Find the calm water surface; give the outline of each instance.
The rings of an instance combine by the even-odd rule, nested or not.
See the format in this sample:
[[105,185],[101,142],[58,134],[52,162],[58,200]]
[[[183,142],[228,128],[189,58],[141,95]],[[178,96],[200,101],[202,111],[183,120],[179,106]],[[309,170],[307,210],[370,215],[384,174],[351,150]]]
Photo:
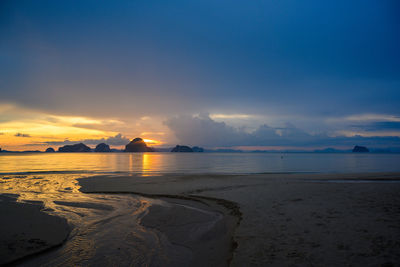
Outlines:
[[8,174],[62,172],[73,172],[102,173],[125,172],[142,175],[152,175],[174,173],[247,173],[282,172],[318,172],[325,173],[332,172],[337,173],[360,172],[393,172],[400,171],[400,154],[358,154],[346,153],[330,154],[308,153],[53,153],[9,154],[0,154],[0,174]]

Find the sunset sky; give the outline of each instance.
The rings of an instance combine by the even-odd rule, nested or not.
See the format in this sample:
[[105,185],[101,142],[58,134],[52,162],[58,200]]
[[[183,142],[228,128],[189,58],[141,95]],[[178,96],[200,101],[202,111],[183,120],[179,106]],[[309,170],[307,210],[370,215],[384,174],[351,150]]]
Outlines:
[[206,0],[192,1],[40,1],[0,1],[0,148],[10,150],[35,150],[83,141],[92,147],[103,141],[114,147],[121,147],[134,137],[149,139],[152,146],[197,145],[212,148],[220,147],[273,149],[296,148],[350,148],[357,144],[373,147],[400,147],[400,2],[396,0],[311,1],[231,1]]

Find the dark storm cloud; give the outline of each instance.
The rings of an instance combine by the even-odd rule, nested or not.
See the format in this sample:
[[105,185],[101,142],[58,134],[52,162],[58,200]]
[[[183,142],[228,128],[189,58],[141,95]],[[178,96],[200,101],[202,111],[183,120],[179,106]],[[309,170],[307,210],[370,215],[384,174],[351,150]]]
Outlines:
[[[143,116],[170,116],[178,114],[219,113],[226,112],[294,116],[313,116],[323,122],[324,118],[367,113],[399,115],[400,91],[400,45],[398,1],[297,1],[293,0],[271,1],[214,1],[210,0],[194,1],[36,1],[3,1],[0,10],[1,55],[0,72],[0,89],[1,101],[58,114],[97,117],[117,117],[122,120],[134,119]],[[247,132],[233,130],[226,125],[212,131],[226,131],[231,141],[247,139]],[[290,120],[301,128],[300,121]],[[290,134],[283,128],[281,134]],[[379,128],[388,125],[375,125]]]
[[377,122],[373,122],[366,124],[357,125],[357,124],[350,126],[354,129],[357,129],[365,131],[372,131],[370,132],[379,131],[393,131],[391,130],[399,131],[400,129],[400,122],[394,121],[381,121]]
[[329,3],[318,1],[207,1],[158,1],[150,3],[145,1],[123,1],[119,2],[97,1],[48,1],[4,2],[0,29],[3,34],[2,55],[4,53],[2,98],[45,109],[98,114],[110,113],[114,114],[153,113],[192,111],[206,111],[217,108],[231,108],[233,104],[241,103],[238,108],[262,111],[266,103],[273,109],[281,109],[287,112],[345,112],[354,109],[392,109],[399,103],[399,76],[400,70],[398,17],[395,11],[398,6],[397,1],[336,1]]
[[380,146],[400,146],[400,137],[367,137],[357,136],[349,137],[343,136],[331,137],[325,134],[310,134],[301,129],[297,128],[292,124],[288,124],[284,127],[274,128],[267,125],[260,125],[257,130],[250,133],[240,129],[229,126],[222,122],[217,122],[213,120],[207,115],[202,115],[197,117],[187,116],[170,117],[165,123],[182,143],[193,145],[199,145],[207,147],[253,146],[275,146],[312,147],[347,146],[351,147],[355,145]]

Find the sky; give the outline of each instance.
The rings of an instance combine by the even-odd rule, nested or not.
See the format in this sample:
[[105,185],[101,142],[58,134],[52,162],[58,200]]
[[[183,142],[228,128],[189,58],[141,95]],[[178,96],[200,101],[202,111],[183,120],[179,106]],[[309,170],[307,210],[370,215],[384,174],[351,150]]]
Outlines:
[[210,148],[311,149],[328,147],[349,148],[357,144],[373,147],[400,147],[400,25],[400,3],[396,0],[317,1],[275,0],[236,1],[232,0],[154,1],[84,1],[2,0],[0,4],[0,147],[9,150],[43,150],[48,147],[80,142],[93,146],[101,142],[106,142],[115,147],[121,147],[137,136],[147,139],[151,146],[197,145]]

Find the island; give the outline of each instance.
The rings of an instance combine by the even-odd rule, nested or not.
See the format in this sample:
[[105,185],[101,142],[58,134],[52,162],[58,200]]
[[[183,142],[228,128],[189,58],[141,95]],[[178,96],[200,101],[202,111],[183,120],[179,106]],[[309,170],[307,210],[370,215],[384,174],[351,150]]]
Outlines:
[[125,152],[154,152],[154,149],[150,147],[149,148],[145,142],[144,142],[142,138],[134,138],[130,143],[125,146]]
[[68,145],[66,145],[58,149],[58,152],[90,152],[91,150],[91,148],[82,143],[78,143],[80,144]]
[[362,153],[369,152],[369,149],[363,146],[357,146],[357,145],[353,148],[352,152],[360,152]]
[[176,147],[175,147],[170,151],[173,152],[194,152],[193,149],[188,146],[184,146],[176,145]]
[[94,151],[95,152],[112,152],[112,149],[111,151],[110,146],[104,143],[101,143],[97,145]]
[[204,152],[204,149],[200,147],[196,146],[192,147],[192,148],[188,146],[185,146],[177,145],[170,151],[173,152]]

